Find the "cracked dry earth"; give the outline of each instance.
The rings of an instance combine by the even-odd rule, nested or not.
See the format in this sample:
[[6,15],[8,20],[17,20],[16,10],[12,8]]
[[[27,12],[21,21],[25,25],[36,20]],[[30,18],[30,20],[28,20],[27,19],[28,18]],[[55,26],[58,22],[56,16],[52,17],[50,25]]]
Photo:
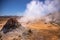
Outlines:
[[[60,26],[57,25],[52,25],[52,24],[44,24],[44,22],[43,23],[40,22],[38,23],[37,21],[36,23],[31,23],[31,24],[29,24],[27,26],[29,26],[29,27],[25,27],[19,24],[19,25],[16,25],[16,28],[14,28],[12,29],[12,27],[9,28],[9,29],[6,28],[6,31],[3,31],[3,30],[0,32],[0,40],[60,40]],[[51,25],[51,27],[48,27],[49,25]],[[44,25],[43,27],[42,25]],[[9,23],[7,24],[8,25]],[[39,24],[40,24],[40,27]],[[47,26],[45,27],[45,26]],[[55,26],[57,26],[55,27]],[[14,27],[14,26],[13,26]],[[4,28],[3,29],[4,29]],[[8,31],[7,31],[8,30]]]

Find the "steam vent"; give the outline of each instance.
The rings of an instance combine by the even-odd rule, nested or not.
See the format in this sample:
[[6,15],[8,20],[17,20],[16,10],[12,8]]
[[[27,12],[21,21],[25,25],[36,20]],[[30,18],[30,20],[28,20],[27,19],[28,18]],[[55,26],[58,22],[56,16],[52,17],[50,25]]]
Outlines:
[[41,21],[35,21],[37,22],[25,24],[26,26],[25,28],[22,24],[21,26],[21,22],[20,24],[15,18],[11,18],[9,19],[8,20],[1,30],[0,33],[0,40],[60,40],[60,25],[59,25],[52,23],[46,23],[40,20]]
[[0,0],[0,5],[1,3],[0,8],[0,40],[60,40],[60,0]]

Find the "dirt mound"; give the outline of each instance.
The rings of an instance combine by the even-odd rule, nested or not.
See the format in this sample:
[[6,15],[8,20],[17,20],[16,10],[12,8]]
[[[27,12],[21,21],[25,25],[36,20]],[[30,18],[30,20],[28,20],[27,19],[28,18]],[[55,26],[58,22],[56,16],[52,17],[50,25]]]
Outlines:
[[16,19],[11,19],[13,18],[9,19],[2,29],[3,30],[0,30],[4,32],[0,34],[0,40],[60,40],[60,26],[56,25],[57,24],[46,23],[42,21],[39,21],[32,23],[25,24],[26,27],[24,27],[19,23],[18,22]]
[[9,32],[10,31],[11,31],[19,26],[17,20],[13,18],[10,18],[3,27],[1,31],[3,31],[5,33]]

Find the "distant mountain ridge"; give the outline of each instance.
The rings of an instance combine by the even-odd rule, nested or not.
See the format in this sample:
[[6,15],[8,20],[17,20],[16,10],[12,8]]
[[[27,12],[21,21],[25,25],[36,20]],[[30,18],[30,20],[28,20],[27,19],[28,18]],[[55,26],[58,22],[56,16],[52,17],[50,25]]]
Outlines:
[[18,18],[23,16],[0,16],[0,18]]

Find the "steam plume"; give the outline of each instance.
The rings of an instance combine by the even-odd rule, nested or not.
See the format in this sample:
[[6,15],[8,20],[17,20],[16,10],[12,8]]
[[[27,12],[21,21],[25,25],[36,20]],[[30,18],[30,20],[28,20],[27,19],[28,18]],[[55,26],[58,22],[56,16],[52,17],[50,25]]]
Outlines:
[[23,22],[33,21],[37,19],[42,19],[40,18],[50,13],[56,12],[60,10],[60,6],[59,3],[60,1],[58,0],[45,0],[44,3],[38,0],[32,0],[31,2],[27,4],[26,11],[25,9],[23,17],[18,21]]

